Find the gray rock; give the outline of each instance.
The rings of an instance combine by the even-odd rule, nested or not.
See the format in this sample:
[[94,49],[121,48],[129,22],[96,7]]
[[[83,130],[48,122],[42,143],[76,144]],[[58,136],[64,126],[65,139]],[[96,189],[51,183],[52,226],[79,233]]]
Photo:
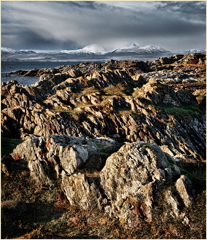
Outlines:
[[192,186],[192,184],[188,177],[184,175],[182,175],[176,182],[175,186],[186,207],[189,207],[193,202],[195,198],[195,192]]
[[179,205],[180,205],[177,199],[175,198],[170,190],[166,191],[165,195],[165,199],[168,205],[170,205],[170,209],[169,211],[172,216],[178,217],[180,214]]
[[53,135],[47,138],[43,137],[35,138],[26,140],[22,143],[17,146],[13,151],[12,156],[18,155],[21,158],[27,161],[32,177],[36,179],[38,182],[49,186],[52,182],[50,180],[59,178],[60,173],[63,170],[70,175],[74,173],[82,164],[86,162],[91,155],[99,153],[99,149],[94,143],[89,140],[79,138],[75,139],[66,135]]
[[67,176],[64,171],[62,174],[62,187],[71,205],[75,206],[79,206],[86,210],[91,210],[97,208],[101,209],[101,207],[102,197],[98,187],[97,188],[97,184],[93,178],[87,177],[83,174],[79,173],[80,174],[75,174],[71,176]]
[[[133,228],[141,221],[146,220],[153,221],[153,207],[161,195],[166,196],[163,200],[162,205],[168,206],[168,214],[174,217],[182,217],[181,211],[184,200],[187,206],[193,190],[192,185],[188,182],[187,178],[180,177],[180,171],[176,164],[176,161],[168,154],[164,152],[156,145],[144,142],[138,142],[136,143],[127,143],[109,157],[108,158],[105,165],[101,171],[99,176],[88,177],[81,173],[69,176],[63,171],[61,176],[63,189],[71,205],[79,206],[87,210],[95,208],[103,209],[110,217],[114,217],[119,219],[121,223],[128,227]],[[176,189],[181,198],[176,198],[175,193]],[[183,188],[188,190],[181,194]]]
[[175,185],[173,180],[179,178],[180,174],[179,168],[175,165],[175,161],[166,154],[157,146],[153,144],[142,142],[136,143],[126,144],[119,149],[119,151],[113,154],[107,159],[105,167],[102,170],[100,176],[101,181],[100,183],[107,197],[111,202],[111,207],[107,206],[107,210],[109,214],[119,218],[121,222],[123,222],[129,227],[134,227],[136,223],[144,218],[151,220],[153,219],[152,210],[154,202],[159,194],[161,194],[162,190],[167,182],[171,182],[171,185]]

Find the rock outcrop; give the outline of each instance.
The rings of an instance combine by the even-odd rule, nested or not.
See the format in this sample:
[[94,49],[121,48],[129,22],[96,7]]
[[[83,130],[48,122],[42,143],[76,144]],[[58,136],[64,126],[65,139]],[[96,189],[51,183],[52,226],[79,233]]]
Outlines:
[[72,206],[78,206],[86,210],[92,210],[98,208],[102,211],[102,204],[104,204],[104,200],[98,186],[98,179],[86,176],[86,175],[81,173],[75,174],[71,176],[67,176],[64,172],[62,178],[62,187],[65,194],[67,198]]
[[[130,62],[121,62],[110,60],[103,64],[93,63],[83,63],[70,66],[62,66],[58,68],[41,70],[42,74],[39,81],[32,85],[28,86],[19,85],[15,80],[7,83],[2,83],[2,135],[6,137],[13,137],[25,139],[33,137],[48,136],[55,134],[86,138],[96,138],[104,136],[122,142],[144,141],[158,144],[160,146],[168,146],[168,152],[173,156],[186,156],[203,161],[205,157],[205,93],[197,89],[200,83],[205,87],[204,72],[200,73],[197,69],[203,69],[204,55],[190,54],[189,57],[194,59],[203,58],[195,64],[188,64],[188,56],[175,56],[166,60],[159,59],[153,62],[134,61]],[[179,89],[178,82],[189,85],[190,92],[184,88]],[[153,70],[152,66],[161,66],[165,67],[162,71]],[[182,72],[183,63],[188,70]],[[168,71],[168,64],[173,68]]]
[[[162,152],[160,148],[152,144],[142,142],[138,143],[129,143],[121,147],[119,151],[113,154],[107,159],[105,167],[102,170],[100,176],[100,184],[107,198],[111,204],[105,207],[106,212],[111,216],[119,217],[120,221],[130,227],[135,227],[140,221],[144,219],[149,221],[153,220],[153,216],[152,209],[157,200],[159,195],[163,194],[166,197],[162,204],[168,203],[169,202],[167,194],[171,196],[176,205],[169,208],[169,213],[174,214],[178,212],[180,213],[180,207],[183,201],[188,206],[192,203],[193,197],[187,193],[192,190],[192,186],[189,185],[190,180],[185,176],[180,176],[180,171],[175,162],[175,160],[166,153]],[[175,192],[168,190],[169,186],[173,189],[176,185],[177,194],[180,196],[180,200],[176,199]]]
[[15,159],[22,159],[28,162],[28,166],[31,175],[37,182],[39,186],[50,186],[57,181],[61,181],[62,189],[72,206],[78,206],[86,210],[92,210],[97,208],[104,211],[111,217],[115,217],[119,219],[120,223],[128,227],[134,227],[141,221],[153,221],[153,207],[157,204],[158,199],[163,198],[162,205],[168,207],[168,213],[174,217],[184,217],[182,210],[184,206],[189,207],[192,203],[195,196],[191,181],[185,176],[180,174],[180,170],[175,161],[169,154],[164,152],[156,145],[144,142],[127,143],[105,160],[106,162],[102,169],[94,174],[88,174],[79,171],[84,162],[90,161],[90,157],[96,156],[98,163],[99,154],[99,149],[93,142],[82,139],[76,139],[66,136],[60,136],[56,135],[48,138],[41,137],[27,140],[17,146],[11,155]]
[[58,179],[63,172],[68,175],[72,174],[86,162],[91,155],[95,155],[99,153],[99,149],[97,147],[93,142],[88,140],[75,138],[75,139],[65,135],[53,135],[47,138],[45,137],[34,138],[26,140],[15,148],[11,156],[15,159],[23,159],[26,161],[32,177],[41,185],[52,185],[53,182]]
[[[102,64],[98,63],[84,63],[50,69],[34,69],[28,72],[17,72],[26,76],[40,76],[39,81],[34,84],[26,86],[18,84],[15,80],[2,84],[2,137],[19,138],[25,140],[15,148],[11,154],[4,157],[2,163],[4,174],[8,176],[16,167],[21,170],[28,168],[31,176],[39,186],[51,186],[61,182],[61,187],[70,204],[88,210],[98,209],[107,213],[111,217],[118,218],[121,224],[132,228],[137,226],[140,221],[152,221],[155,215],[154,208],[162,202],[163,214],[161,220],[167,215],[184,219],[185,215],[183,208],[191,206],[196,194],[188,177],[182,174],[176,163],[178,161],[199,163],[205,161],[206,154],[205,93],[205,54],[189,54],[187,55],[176,55],[169,58],[160,58],[152,62],[134,61],[129,62],[110,60]],[[101,151],[100,144],[112,145],[115,149],[112,154],[104,155]]]

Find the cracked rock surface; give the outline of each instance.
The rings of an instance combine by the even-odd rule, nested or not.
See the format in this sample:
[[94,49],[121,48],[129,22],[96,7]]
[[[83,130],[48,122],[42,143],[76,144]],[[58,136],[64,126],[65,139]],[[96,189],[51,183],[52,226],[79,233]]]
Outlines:
[[[194,199],[194,191],[190,180],[185,176],[180,174],[180,170],[175,161],[168,153],[164,152],[155,144],[143,142],[127,143],[122,146],[119,150],[106,159],[106,162],[102,169],[96,175],[92,174],[88,176],[78,170],[85,161],[89,160],[90,156],[96,155],[96,162],[100,158],[98,148],[93,142],[82,139],[76,139],[66,136],[55,135],[47,138],[40,137],[25,141],[17,146],[11,155],[15,158],[23,159],[28,162],[28,166],[31,176],[41,185],[45,186],[47,185],[52,186],[55,180],[61,180],[63,190],[71,205],[80,207],[86,210],[91,210],[98,208],[105,211],[110,217],[117,217],[120,222],[128,227],[134,227],[141,221],[145,220],[152,221],[153,217],[152,209],[157,200],[159,195],[165,195],[165,201],[169,206],[169,212],[174,216],[180,216],[182,207],[191,205]],[[169,187],[174,190],[168,190]]]

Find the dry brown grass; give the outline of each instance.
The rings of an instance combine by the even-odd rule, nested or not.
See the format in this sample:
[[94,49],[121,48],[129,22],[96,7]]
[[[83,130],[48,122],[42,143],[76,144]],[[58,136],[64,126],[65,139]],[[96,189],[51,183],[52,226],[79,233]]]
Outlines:
[[122,96],[122,97],[126,96],[125,90],[126,92],[126,87],[124,86],[120,83],[116,85],[117,86],[112,85],[108,87],[105,87],[103,90],[103,91],[106,95],[115,96]]
[[[33,238],[38,239],[67,239],[69,238],[76,239],[80,238],[91,239],[95,238],[106,239],[110,238],[123,239],[206,239],[206,203],[205,178],[205,165],[196,166],[188,163],[182,163],[180,166],[192,181],[197,191],[197,198],[192,206],[183,210],[190,222],[186,224],[182,223],[183,219],[175,219],[167,215],[162,218],[163,213],[168,210],[163,204],[162,196],[159,197],[154,205],[153,212],[154,217],[152,222],[138,222],[136,228],[129,229],[124,226],[124,218],[121,222],[117,219],[108,217],[104,212],[97,209],[90,211],[84,210],[70,204],[62,191],[59,183],[52,188],[42,187],[38,186],[30,179],[28,171],[13,173],[8,176],[2,174],[2,201],[11,200],[26,202],[28,211],[16,220],[2,219],[1,226],[2,239],[10,238],[31,239]],[[102,163],[109,155],[118,150],[120,146],[102,143],[96,143],[100,150],[100,159],[97,155],[89,159],[83,170],[88,177],[99,178],[100,170],[97,169],[97,161],[100,161],[100,168]],[[144,210],[146,206],[139,207],[144,203],[137,203],[136,211]]]
[[[189,209],[184,209],[185,213],[189,220],[189,224],[183,224],[181,219],[175,219],[168,217],[163,221],[161,218],[164,210],[161,199],[159,204],[155,205],[153,210],[155,217],[152,222],[143,222],[137,223],[137,227],[133,229],[128,229],[116,219],[110,218],[102,211],[96,209],[92,211],[87,211],[70,205],[64,195],[57,186],[52,189],[40,189],[40,191],[35,193],[34,185],[29,179],[27,175],[20,175],[17,176],[3,177],[2,188],[2,195],[3,199],[21,200],[26,201],[29,211],[20,218],[16,220],[2,220],[2,239],[9,238],[32,239],[30,238],[53,239],[71,238],[75,239],[80,238],[90,239],[97,238],[136,239],[178,239],[182,238],[189,239],[206,239],[206,213],[205,208],[206,192],[202,191],[198,196],[194,204]],[[20,186],[24,183],[24,187]],[[12,190],[15,189],[15,194]]]
[[100,91],[93,86],[92,87],[84,88],[79,95],[82,96],[84,96],[96,93],[100,93]]

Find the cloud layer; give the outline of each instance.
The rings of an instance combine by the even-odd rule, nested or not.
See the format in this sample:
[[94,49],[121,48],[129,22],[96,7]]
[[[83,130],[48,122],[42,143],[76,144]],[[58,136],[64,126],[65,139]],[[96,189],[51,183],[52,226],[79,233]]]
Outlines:
[[111,2],[91,1],[63,1],[51,2],[35,1],[30,2],[24,1],[16,2],[2,1],[2,47],[8,47],[17,49],[56,50],[66,49],[69,50],[80,48],[90,44],[99,44],[107,50],[112,50],[121,46],[129,42],[135,42],[142,46],[150,44],[161,46],[171,51],[195,48],[205,49],[206,27],[206,2],[202,1],[195,2],[189,1],[185,2],[167,1],[148,2],[130,1]]

